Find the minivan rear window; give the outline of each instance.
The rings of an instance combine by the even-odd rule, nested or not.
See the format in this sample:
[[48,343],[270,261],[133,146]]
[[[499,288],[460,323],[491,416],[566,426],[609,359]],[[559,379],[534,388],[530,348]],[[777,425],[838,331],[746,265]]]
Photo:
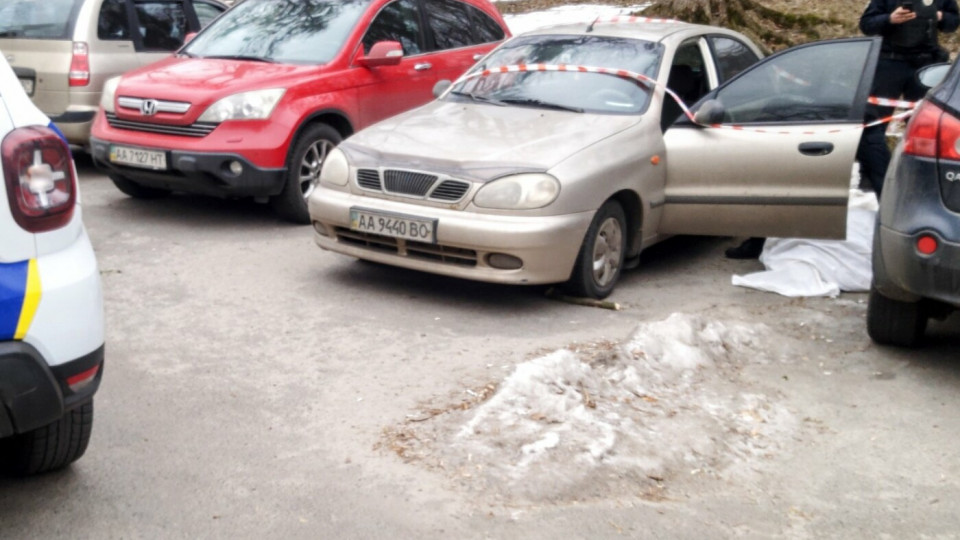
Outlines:
[[52,39],[59,40],[71,40],[76,14],[84,0],[13,0],[0,7],[0,38]]

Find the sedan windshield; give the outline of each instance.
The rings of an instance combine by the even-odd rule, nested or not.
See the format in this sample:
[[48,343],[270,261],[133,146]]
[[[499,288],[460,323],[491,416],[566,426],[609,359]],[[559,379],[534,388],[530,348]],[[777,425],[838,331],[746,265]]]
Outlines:
[[207,57],[300,64],[320,64],[329,62],[339,51],[360,17],[372,0],[245,0],[214,21],[207,29],[190,42],[183,52],[194,57]]
[[645,111],[651,94],[651,88],[642,82],[605,74],[579,72],[574,70],[563,72],[539,72],[533,70],[531,64],[549,64],[626,70],[654,78],[662,56],[662,45],[642,40],[599,36],[535,35],[516,38],[504,44],[472,70],[470,74],[477,74],[487,69],[524,64],[530,66],[525,72],[496,73],[466,80],[454,86],[450,93],[454,99],[466,99],[496,105],[514,105],[580,112],[626,114],[639,114]]

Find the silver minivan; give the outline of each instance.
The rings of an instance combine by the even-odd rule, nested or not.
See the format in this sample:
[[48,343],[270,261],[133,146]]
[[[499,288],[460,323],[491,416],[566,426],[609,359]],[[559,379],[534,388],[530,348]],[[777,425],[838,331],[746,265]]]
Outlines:
[[163,59],[181,46],[187,34],[199,30],[228,8],[217,0],[1,0],[0,5],[0,50],[16,73],[27,93],[41,110],[52,119],[71,144],[86,148],[94,115],[97,111],[104,81],[127,71]]

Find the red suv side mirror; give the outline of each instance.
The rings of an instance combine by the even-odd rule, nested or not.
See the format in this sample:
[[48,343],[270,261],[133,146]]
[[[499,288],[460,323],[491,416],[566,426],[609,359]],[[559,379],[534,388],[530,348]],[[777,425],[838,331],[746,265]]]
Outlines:
[[396,41],[381,41],[375,43],[371,48],[368,54],[360,59],[360,64],[369,67],[373,67],[393,65],[399,64],[403,57],[403,49],[401,43]]

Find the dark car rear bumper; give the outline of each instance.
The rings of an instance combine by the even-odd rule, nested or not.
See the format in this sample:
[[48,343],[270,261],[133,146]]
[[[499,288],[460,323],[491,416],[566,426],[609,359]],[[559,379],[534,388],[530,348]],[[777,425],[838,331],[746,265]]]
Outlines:
[[[85,356],[58,366],[50,367],[36,349],[30,345],[19,341],[0,342],[0,415],[0,438],[30,431],[51,423],[62,417],[64,413],[88,401],[98,389],[103,372],[104,346]],[[90,372],[97,367],[96,374],[81,388],[72,390],[68,381],[71,377]]]
[[[202,153],[173,150],[166,150],[168,170],[156,171],[114,164],[109,161],[111,143],[91,137],[90,142],[92,156],[96,165],[109,173],[117,174],[149,187],[224,197],[248,197],[273,196],[282,192],[286,179],[286,169],[259,169],[241,155],[226,153]],[[231,162],[239,162],[243,168],[240,174],[233,173],[230,168]]]
[[[960,215],[944,207],[937,177],[936,160],[904,155],[897,153],[887,176],[881,202],[880,223],[876,233],[874,260],[874,280],[876,288],[888,297],[902,301],[914,301],[925,298],[960,307]],[[925,234],[937,239],[938,248],[931,256],[919,253],[916,241]]]
[[[891,285],[901,290],[917,297],[932,299],[960,307],[960,244],[947,242],[934,231],[922,231],[912,234],[905,234],[881,226],[879,244],[883,260],[885,280],[877,285],[881,292],[888,292]],[[939,248],[933,255],[923,255],[916,250],[917,239],[926,233],[938,239]],[[901,296],[894,292],[893,297]]]

